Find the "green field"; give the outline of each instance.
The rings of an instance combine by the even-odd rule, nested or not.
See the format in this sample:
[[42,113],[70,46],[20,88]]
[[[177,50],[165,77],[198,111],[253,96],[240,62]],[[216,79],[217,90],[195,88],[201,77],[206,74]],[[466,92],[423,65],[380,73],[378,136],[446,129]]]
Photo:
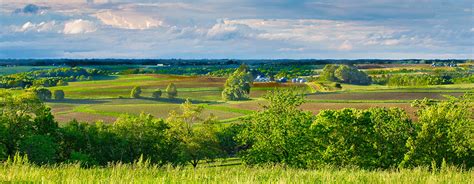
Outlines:
[[218,167],[208,166],[195,169],[186,167],[146,167],[135,165],[119,164],[104,168],[100,168],[82,169],[76,165],[64,165],[40,167],[28,165],[0,166],[0,181],[18,183],[40,182],[43,183],[230,183],[312,183],[378,183],[382,184],[393,183],[421,183],[425,184],[436,183],[471,183],[474,179],[474,171],[463,171],[452,168],[447,168],[437,172],[431,172],[426,168],[404,169],[398,170],[372,171],[357,169],[343,168],[339,169],[331,168],[327,168],[312,170],[294,169],[277,166],[269,167],[222,166]]
[[[365,86],[344,84],[341,90],[322,91],[312,90],[313,83],[297,84],[255,83],[251,91],[252,100],[236,102],[225,102],[221,100],[221,93],[225,78],[211,77],[144,74],[136,74],[132,75],[121,75],[105,80],[72,82],[67,86],[51,87],[50,90],[64,89],[67,99],[63,101],[52,101],[47,104],[51,106],[57,120],[61,122],[67,122],[73,119],[90,122],[96,121],[113,122],[121,114],[127,113],[137,115],[143,112],[149,113],[158,118],[165,118],[173,110],[177,110],[180,104],[186,99],[190,99],[193,103],[205,105],[205,115],[213,114],[223,121],[232,121],[253,111],[260,109],[263,102],[260,98],[268,91],[277,88],[290,88],[294,87],[302,89],[307,95],[307,103],[302,108],[316,113],[323,109],[338,109],[350,107],[362,109],[373,107],[400,107],[406,110],[410,115],[414,114],[415,109],[410,106],[411,101],[424,98],[445,99],[445,95],[460,96],[467,92],[474,92],[474,84],[460,84],[413,87],[392,87],[376,85]],[[164,90],[169,83],[175,83],[178,89],[178,98],[171,100],[164,95],[162,99],[156,100],[150,98],[152,91],[156,89]],[[141,99],[129,99],[131,89],[135,86],[141,86],[143,91]]]

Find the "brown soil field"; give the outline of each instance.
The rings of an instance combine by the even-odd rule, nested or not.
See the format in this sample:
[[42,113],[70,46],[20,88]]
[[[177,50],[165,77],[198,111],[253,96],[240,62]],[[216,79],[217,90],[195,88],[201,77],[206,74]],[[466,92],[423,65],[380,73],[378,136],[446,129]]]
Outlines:
[[366,93],[319,93],[306,96],[308,100],[411,100],[427,98],[434,99],[447,99],[442,95],[449,95],[459,97],[465,93],[442,93],[420,92],[370,92]]

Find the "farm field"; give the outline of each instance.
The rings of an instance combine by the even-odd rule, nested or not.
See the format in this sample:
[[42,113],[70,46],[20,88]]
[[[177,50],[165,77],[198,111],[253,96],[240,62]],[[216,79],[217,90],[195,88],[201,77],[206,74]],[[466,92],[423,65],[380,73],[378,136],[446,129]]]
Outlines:
[[[446,99],[445,95],[458,97],[465,93],[474,91],[474,84],[409,87],[391,87],[375,85],[364,86],[344,84],[343,90],[311,93],[308,86],[304,84],[255,83],[250,94],[253,100],[237,102],[225,102],[221,100],[221,93],[225,78],[213,77],[167,75],[157,74],[134,74],[116,76],[112,79],[91,81],[72,82],[67,86],[50,87],[51,90],[63,89],[67,96],[66,100],[48,103],[52,108],[54,114],[59,122],[67,122],[73,119],[86,122],[101,121],[108,123],[115,121],[120,114],[128,114],[137,115],[141,113],[148,113],[157,118],[166,118],[170,111],[179,109],[179,104],[183,103],[185,99],[189,99],[196,104],[205,105],[205,115],[213,114],[221,121],[232,121],[260,108],[263,104],[262,97],[268,91],[277,88],[298,88],[308,94],[306,98],[307,102],[301,108],[316,113],[323,109],[332,109],[351,108],[364,109],[372,107],[402,107],[413,117],[415,109],[410,106],[411,101],[418,99],[428,98],[441,100]],[[156,89],[164,90],[169,83],[174,83],[178,89],[178,98],[170,100],[165,97],[159,100],[150,99],[151,92]],[[143,90],[142,99],[129,99],[130,91],[135,86],[141,86]]]

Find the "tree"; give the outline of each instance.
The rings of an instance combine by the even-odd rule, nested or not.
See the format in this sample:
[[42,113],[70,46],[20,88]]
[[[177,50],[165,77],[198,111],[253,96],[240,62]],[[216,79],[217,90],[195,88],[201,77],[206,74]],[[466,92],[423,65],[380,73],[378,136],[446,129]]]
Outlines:
[[410,137],[407,143],[408,150],[400,166],[404,167],[437,165],[441,165],[444,161],[449,164],[470,168],[474,167],[474,126],[473,113],[474,111],[472,102],[473,98],[472,94],[457,98],[451,97],[449,101],[436,102],[431,100],[425,99],[421,101],[416,101],[412,104],[420,109],[417,112],[419,127],[415,136]]
[[316,164],[327,164],[339,166],[355,166],[372,169],[379,168],[389,168],[396,167],[402,160],[406,151],[405,144],[408,139],[415,131],[414,125],[404,110],[397,108],[374,108],[363,110],[351,109],[350,108],[339,110],[323,110],[317,116],[311,128],[314,134],[315,144],[311,160]]
[[200,160],[207,159],[212,159],[219,155],[219,146],[216,134],[215,124],[216,122],[215,117],[212,115],[204,119],[202,117],[203,106],[193,106],[190,101],[186,99],[186,102],[180,106],[182,113],[172,111],[166,121],[170,126],[169,135],[172,142],[179,142],[179,148],[181,148],[174,153],[180,155],[183,162],[188,162],[196,168]]
[[152,98],[157,99],[159,99],[161,97],[162,93],[161,89],[158,89],[152,92]]
[[33,88],[32,91],[39,99],[43,101],[50,100],[52,96],[52,95],[51,91],[45,88],[41,87],[37,88]]
[[156,119],[149,114],[142,113],[138,116],[124,115],[120,116],[113,124],[111,131],[123,141],[121,146],[116,151],[120,153],[120,157],[123,162],[132,162],[136,160],[141,156],[151,160],[153,162],[161,165],[174,160],[169,160],[170,156],[168,150],[168,145],[166,134],[169,127],[162,119]]
[[364,72],[359,70],[353,66],[345,65],[334,65],[330,64],[332,65],[326,65],[323,70],[321,74],[321,78],[324,80],[336,82],[340,82],[344,83],[355,84],[367,85],[371,83],[371,78]]
[[247,65],[243,64],[225,81],[224,88],[222,95],[223,100],[241,100],[248,99],[252,83],[252,76]]
[[0,139],[0,147],[6,148],[6,154],[11,157],[17,152],[21,151],[20,146],[23,141],[30,136],[41,135],[55,137],[57,136],[58,125],[51,113],[50,109],[43,104],[38,98],[36,94],[32,92],[28,92],[13,97],[10,93],[1,93],[0,96],[1,103],[0,120],[0,128],[3,128],[3,135]]
[[142,92],[142,91],[141,87],[137,86],[135,86],[132,90],[130,96],[132,98],[139,98],[142,96],[140,96]]
[[37,164],[44,164],[53,163],[56,161],[57,155],[58,146],[57,144],[51,136],[43,135],[34,135],[26,138],[27,139],[22,140],[20,144],[20,148],[21,152],[27,155],[29,160]]
[[65,97],[64,91],[62,90],[54,90],[53,93],[53,98],[56,100],[63,100]]
[[167,86],[166,91],[166,92],[168,96],[168,98],[173,98],[177,97],[178,93],[177,89],[174,83],[171,83]]
[[307,160],[309,154],[313,146],[313,140],[309,129],[314,118],[311,112],[299,110],[299,106],[304,102],[304,96],[295,90],[281,90],[269,92],[265,97],[269,103],[263,110],[255,113],[243,120],[246,127],[238,137],[240,142],[250,146],[248,149],[241,152],[242,160],[248,164],[263,164],[267,163],[276,164],[283,164],[295,167],[305,167],[308,165]]
[[68,82],[63,80],[59,80],[56,85],[59,86],[67,86],[68,84]]

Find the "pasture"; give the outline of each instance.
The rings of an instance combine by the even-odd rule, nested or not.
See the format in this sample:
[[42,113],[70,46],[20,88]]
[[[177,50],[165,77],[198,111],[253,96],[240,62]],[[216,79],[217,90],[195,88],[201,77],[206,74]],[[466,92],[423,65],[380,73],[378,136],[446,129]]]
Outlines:
[[[186,99],[204,106],[204,114],[208,115],[213,114],[220,120],[226,122],[233,121],[253,111],[260,109],[264,103],[262,96],[270,90],[277,88],[297,88],[306,94],[307,102],[300,108],[316,113],[323,109],[332,109],[351,108],[364,109],[372,107],[399,107],[405,109],[413,117],[415,109],[410,106],[410,102],[416,99],[430,98],[439,100],[446,99],[445,95],[460,96],[465,93],[474,91],[474,84],[460,84],[413,87],[392,87],[377,85],[362,86],[358,85],[343,84],[342,89],[334,91],[319,91],[312,89],[312,83],[301,84],[285,83],[255,83],[250,91],[251,100],[235,102],[225,102],[221,100],[221,93],[225,79],[220,77],[164,75],[160,74],[132,74],[114,76],[109,79],[103,80],[72,82],[67,86],[50,87],[50,90],[64,90],[67,100],[47,102],[59,122],[67,122],[73,119],[86,122],[103,121],[107,123],[113,122],[121,114],[128,114],[137,115],[143,112],[151,114],[157,118],[166,118],[171,111],[179,109],[179,105]],[[157,89],[164,91],[168,83],[174,83],[178,89],[178,98],[169,100],[164,93],[161,99],[151,99],[151,92]],[[135,86],[142,87],[141,99],[129,99],[131,89]]]

